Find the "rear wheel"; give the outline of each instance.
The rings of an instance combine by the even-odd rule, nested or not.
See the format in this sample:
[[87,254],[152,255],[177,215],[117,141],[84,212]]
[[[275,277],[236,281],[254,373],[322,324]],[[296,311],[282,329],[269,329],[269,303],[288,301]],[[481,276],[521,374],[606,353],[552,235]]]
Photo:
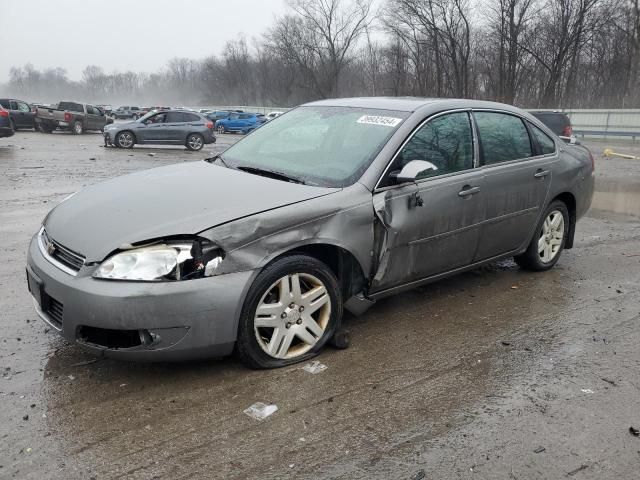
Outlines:
[[277,260],[262,271],[251,286],[244,305],[240,320],[237,344],[237,350],[243,362],[254,368],[276,368],[303,361],[317,355],[328,340],[333,336],[341,321],[343,309],[341,293],[335,275],[325,264],[314,258],[304,255],[293,255]]
[[522,254],[514,257],[517,264],[524,269],[535,271],[543,271],[552,268],[558,261],[565,244],[569,229],[569,215],[567,207],[562,201],[556,200],[551,203],[547,208],[526,251]]
[[217,130],[219,134],[222,134],[226,133],[226,129],[225,129],[224,125],[221,125],[217,127]]
[[72,133],[78,135],[82,134],[84,130],[83,127],[82,122],[78,121],[75,121],[72,125]]
[[198,151],[202,149],[204,144],[204,137],[199,134],[191,134],[187,137],[186,146],[190,151]]
[[115,141],[117,147],[129,149],[133,147],[135,143],[135,139],[132,133],[128,131],[124,131],[117,134]]

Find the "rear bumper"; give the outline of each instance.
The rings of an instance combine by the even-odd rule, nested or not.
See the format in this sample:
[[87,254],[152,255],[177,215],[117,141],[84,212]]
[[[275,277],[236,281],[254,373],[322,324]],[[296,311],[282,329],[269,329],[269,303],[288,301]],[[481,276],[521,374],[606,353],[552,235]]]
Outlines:
[[10,126],[0,126],[0,138],[13,136],[15,132],[14,131]]
[[[238,320],[246,292],[254,275],[253,271],[242,272],[183,282],[133,282],[98,280],[90,277],[95,267],[83,267],[76,276],[69,275],[50,262],[40,250],[36,234],[30,243],[27,260],[27,273],[42,285],[37,295],[30,284],[37,314],[66,339],[95,354],[125,360],[148,361],[175,361],[196,358],[222,356],[231,353],[236,339]],[[120,343],[122,338],[128,340],[126,345]],[[42,295],[45,300],[34,301]]]

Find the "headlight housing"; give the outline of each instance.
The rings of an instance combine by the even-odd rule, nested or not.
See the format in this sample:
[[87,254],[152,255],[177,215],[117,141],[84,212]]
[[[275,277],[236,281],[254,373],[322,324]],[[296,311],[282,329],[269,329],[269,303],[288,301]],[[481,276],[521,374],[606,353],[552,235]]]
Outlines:
[[197,239],[193,241],[165,241],[139,247],[133,247],[115,254],[103,261],[93,275],[94,278],[113,280],[146,281],[170,281],[185,280],[214,275],[216,269],[221,262],[223,257],[222,251],[212,243],[203,239]]

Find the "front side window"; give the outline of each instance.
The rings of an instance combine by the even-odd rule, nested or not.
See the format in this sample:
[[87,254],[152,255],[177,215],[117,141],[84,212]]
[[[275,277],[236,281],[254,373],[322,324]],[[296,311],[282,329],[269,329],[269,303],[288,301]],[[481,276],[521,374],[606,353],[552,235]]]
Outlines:
[[408,163],[413,160],[421,160],[430,162],[436,166],[437,170],[424,172],[418,179],[442,175],[467,170],[473,168],[473,138],[469,115],[467,112],[456,112],[437,117],[429,121],[418,129],[400,151],[388,171],[387,177],[380,186],[388,186],[394,183],[393,176],[400,171]]
[[482,150],[482,165],[488,165],[520,159],[528,158],[533,155],[531,143],[527,130],[523,122],[519,117],[505,113],[489,112],[474,112],[474,117],[476,122]]
[[90,105],[88,105],[87,104],[86,109],[87,114],[95,114],[94,108]]
[[283,173],[311,184],[333,187],[343,187],[353,184],[364,173],[381,149],[386,144],[402,122],[408,116],[407,112],[350,107],[308,106],[297,108],[265,124],[223,153],[224,161],[231,167],[249,167]]
[[555,153],[556,148],[555,143],[549,136],[540,129],[532,124],[528,124],[538,144],[543,155]]
[[18,110],[22,112],[30,112],[31,110],[28,104],[27,104],[23,102],[18,102]]

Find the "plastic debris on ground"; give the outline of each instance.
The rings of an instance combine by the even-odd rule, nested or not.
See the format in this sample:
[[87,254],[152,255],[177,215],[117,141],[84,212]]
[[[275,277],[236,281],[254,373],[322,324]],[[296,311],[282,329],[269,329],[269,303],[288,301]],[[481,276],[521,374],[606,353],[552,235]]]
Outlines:
[[312,374],[316,374],[321,372],[327,369],[328,367],[318,361],[313,361],[313,362],[306,364],[303,368],[303,370],[307,372]]
[[591,394],[595,392],[591,389],[581,389],[581,392],[587,394]]
[[637,437],[640,437],[640,429],[636,428],[632,426],[630,426],[629,429],[630,434]]
[[257,420],[263,420],[268,417],[274,413],[278,410],[277,406],[273,404],[266,404],[262,402],[257,402],[252,405],[243,411],[247,415]]

